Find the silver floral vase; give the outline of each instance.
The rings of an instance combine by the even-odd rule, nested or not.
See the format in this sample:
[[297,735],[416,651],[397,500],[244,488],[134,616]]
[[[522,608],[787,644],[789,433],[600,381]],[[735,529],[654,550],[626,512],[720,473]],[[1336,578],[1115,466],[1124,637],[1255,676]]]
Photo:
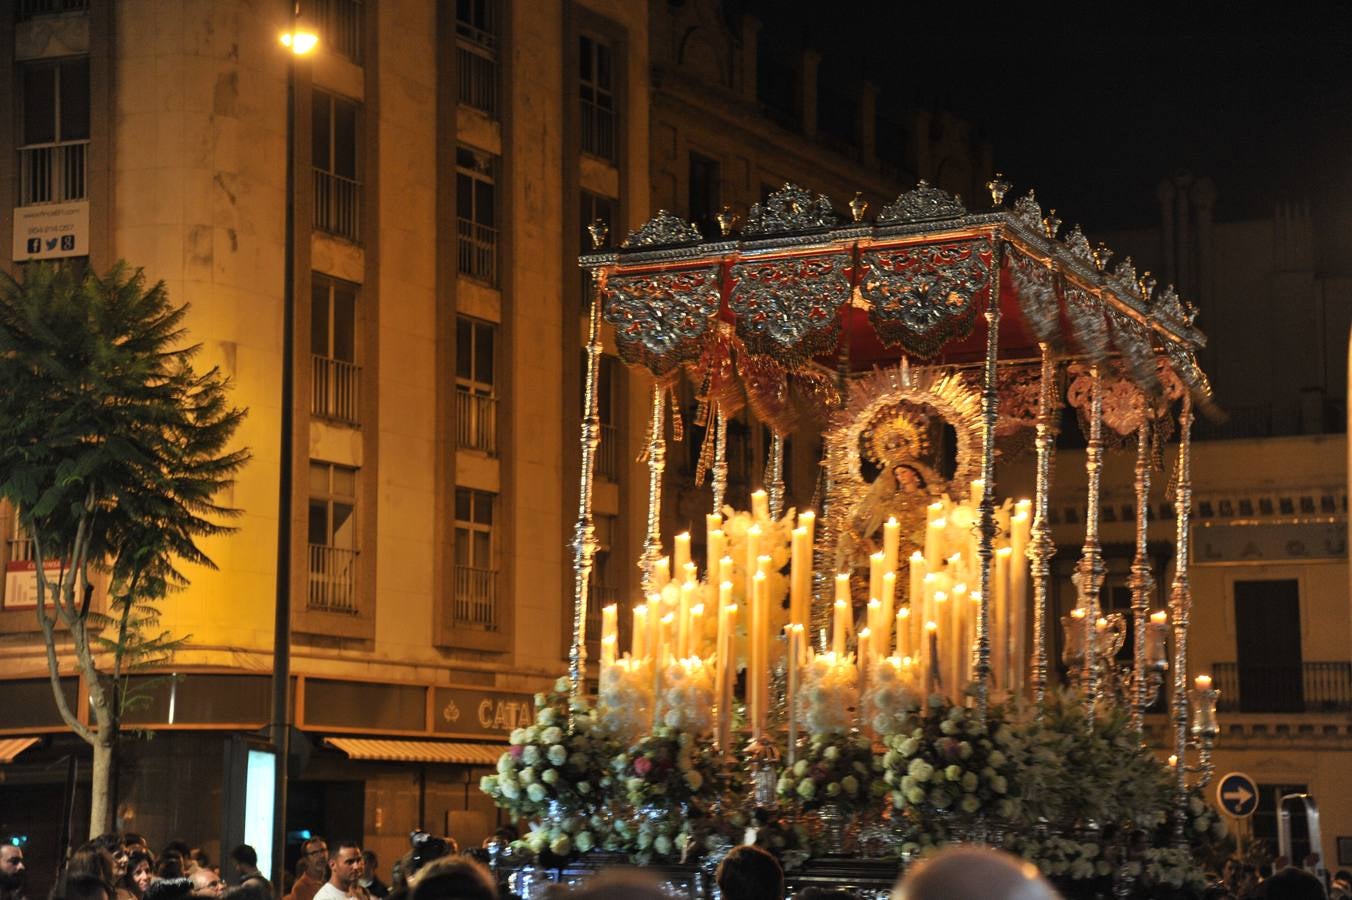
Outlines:
[[821,847],[824,855],[833,856],[848,855],[853,849],[851,845],[855,842],[854,828],[857,817],[855,812],[844,804],[832,801],[822,804],[817,813],[821,829]]

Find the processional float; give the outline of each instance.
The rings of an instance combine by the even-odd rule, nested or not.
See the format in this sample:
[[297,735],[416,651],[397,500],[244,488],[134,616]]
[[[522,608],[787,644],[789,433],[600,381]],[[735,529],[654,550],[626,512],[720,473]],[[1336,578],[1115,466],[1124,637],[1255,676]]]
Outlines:
[[[1195,355],[1204,342],[1192,306],[1126,260],[1109,269],[1110,251],[1041,209],[1031,192],[1006,208],[1007,182],[995,177],[990,212],[970,212],[956,197],[922,183],[865,221],[866,205],[856,195],[843,222],[828,198],[788,185],[751,209],[739,231],[727,210],[719,218],[721,239],[707,240],[691,225],[664,211],[610,250],[603,222],[592,226],[594,250],[580,259],[591,280],[568,688],[575,710],[585,707],[587,602],[595,552],[592,483],[600,433],[596,384],[604,323],[612,328],[619,356],[653,375],[646,448],[649,505],[641,568],[643,594],[625,614],[629,652],[620,652],[620,610],[605,609],[600,643],[602,700],[626,709],[627,741],[665,725],[710,733],[709,752],[715,760],[749,759],[751,801],[773,806],[776,785],[799,802],[814,799],[801,778],[811,717],[854,711],[852,746],[877,748],[873,774],[905,761],[914,744],[888,735],[890,716],[923,715],[929,697],[970,735],[984,734],[994,708],[1065,706],[1050,690],[1052,533],[1049,504],[1063,393],[1086,430],[1084,544],[1074,577],[1079,602],[1064,621],[1063,661],[1075,692],[1070,704],[1091,732],[1107,707],[1124,710],[1133,740],[1144,749],[1144,721],[1170,672],[1172,845],[1182,848],[1198,790],[1210,777],[1217,694],[1204,676],[1188,686],[1190,437],[1195,408],[1209,404],[1210,388]],[[1109,443],[1135,447],[1135,550],[1130,621],[1102,609],[1105,569],[1099,535],[1101,464]],[[712,479],[702,578],[687,532],[663,541],[662,493],[668,430],[679,440],[681,380],[689,383],[704,434],[696,477]],[[1177,541],[1167,611],[1151,609],[1155,591],[1146,540],[1152,474],[1169,434],[1178,436],[1171,490]],[[744,406],[771,431],[763,487],[736,511],[728,494],[728,420]],[[819,423],[824,444],[818,513],[785,514],[784,440],[805,421]],[[1035,456],[1036,493],[1020,504],[1000,501],[997,458],[1026,451]],[[884,780],[900,809],[942,779],[916,764]],[[745,731],[733,719],[739,659],[744,663]],[[1130,629],[1134,656],[1125,666],[1114,659]]]

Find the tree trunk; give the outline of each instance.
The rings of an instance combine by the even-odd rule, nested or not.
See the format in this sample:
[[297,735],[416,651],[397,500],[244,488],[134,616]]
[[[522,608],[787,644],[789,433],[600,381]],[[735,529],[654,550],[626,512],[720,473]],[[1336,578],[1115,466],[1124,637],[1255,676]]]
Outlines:
[[111,737],[101,728],[93,745],[93,759],[91,776],[90,839],[111,830],[111,794],[110,787],[113,744]]

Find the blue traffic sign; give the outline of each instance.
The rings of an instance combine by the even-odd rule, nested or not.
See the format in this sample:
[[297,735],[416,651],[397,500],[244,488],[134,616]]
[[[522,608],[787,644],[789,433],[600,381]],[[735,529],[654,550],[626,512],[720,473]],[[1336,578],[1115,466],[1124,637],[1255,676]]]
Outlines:
[[1232,772],[1220,779],[1217,785],[1216,794],[1219,805],[1230,817],[1245,818],[1251,816],[1257,808],[1259,799],[1257,785],[1248,775],[1238,772]]

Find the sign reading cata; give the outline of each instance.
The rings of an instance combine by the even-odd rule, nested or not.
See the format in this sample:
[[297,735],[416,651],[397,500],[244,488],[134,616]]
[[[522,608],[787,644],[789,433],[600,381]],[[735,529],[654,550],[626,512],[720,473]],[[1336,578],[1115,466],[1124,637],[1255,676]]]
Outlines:
[[435,733],[505,738],[514,729],[530,725],[533,720],[534,703],[532,694],[500,691],[467,687],[436,687],[434,691],[435,712],[432,725]]
[[1345,560],[1348,555],[1346,522],[1308,522],[1310,523],[1215,524],[1199,525],[1193,529],[1194,564],[1198,566]]
[[90,210],[88,201],[73,201],[14,208],[13,221],[13,261],[19,261],[72,257],[89,255]]

